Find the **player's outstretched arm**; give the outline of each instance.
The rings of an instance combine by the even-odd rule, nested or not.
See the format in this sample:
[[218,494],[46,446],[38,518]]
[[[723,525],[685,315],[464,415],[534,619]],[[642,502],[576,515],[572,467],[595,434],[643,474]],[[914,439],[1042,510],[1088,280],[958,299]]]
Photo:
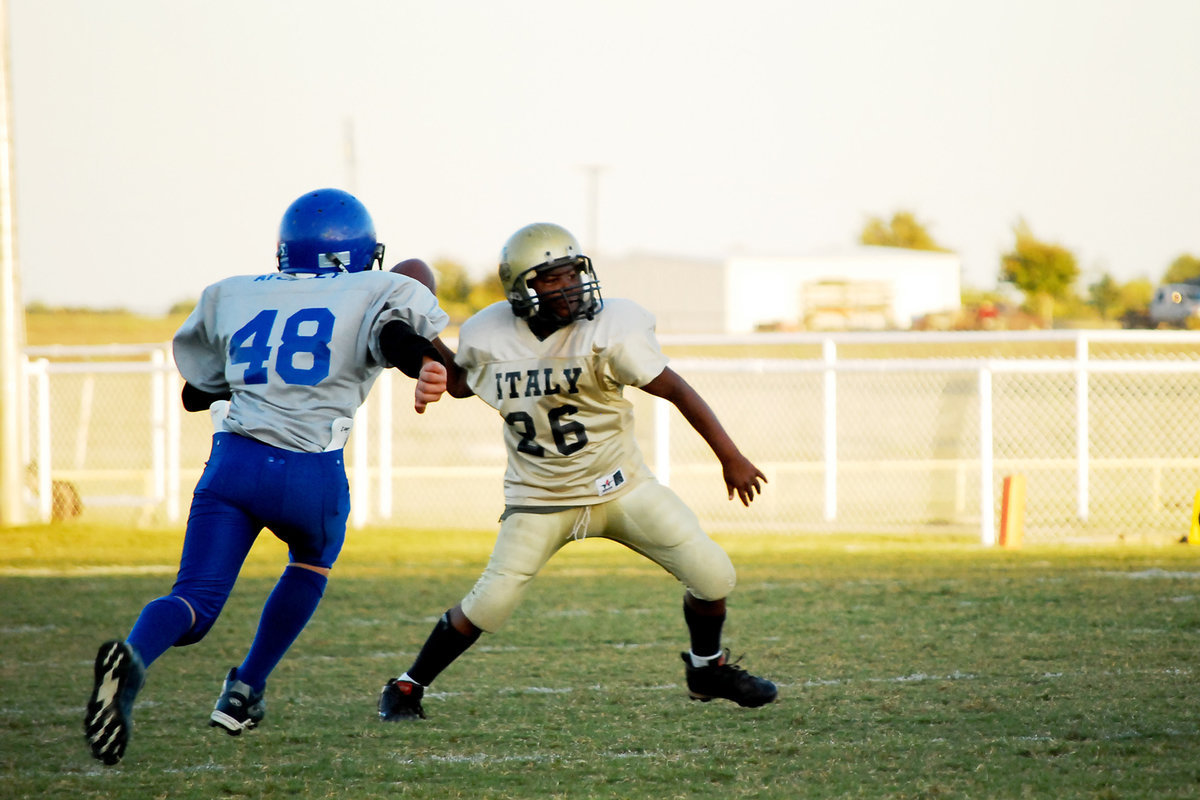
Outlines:
[[446,392],[456,398],[466,398],[475,394],[468,384],[466,371],[455,362],[455,353],[439,338],[434,339],[433,344],[443,359],[447,369],[447,385]]
[[765,475],[741,453],[706,402],[683,378],[668,367],[659,375],[640,389],[671,402],[711,448],[721,464],[729,499],[733,499],[735,493],[744,505],[748,506],[762,490],[759,482],[768,483]]

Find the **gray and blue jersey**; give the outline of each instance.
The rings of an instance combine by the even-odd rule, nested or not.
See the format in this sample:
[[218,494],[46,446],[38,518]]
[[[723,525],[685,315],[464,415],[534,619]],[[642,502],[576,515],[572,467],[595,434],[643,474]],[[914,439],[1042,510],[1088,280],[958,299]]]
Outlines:
[[388,366],[379,346],[380,332],[385,324],[399,319],[419,335],[432,341],[449,322],[433,294],[417,281],[388,271],[318,274],[272,274],[229,277],[206,288],[194,310],[174,336],[173,354],[181,376],[194,387],[207,393],[233,393],[222,429],[269,445],[297,452],[322,452],[330,447],[335,426],[351,421],[382,369]]

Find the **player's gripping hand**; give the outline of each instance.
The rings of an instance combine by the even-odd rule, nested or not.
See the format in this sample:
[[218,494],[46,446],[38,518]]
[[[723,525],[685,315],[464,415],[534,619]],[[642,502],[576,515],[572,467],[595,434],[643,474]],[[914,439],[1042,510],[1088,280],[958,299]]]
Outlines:
[[444,365],[431,359],[426,359],[422,366],[416,383],[414,409],[419,414],[423,414],[428,404],[438,401],[447,389],[447,371]]

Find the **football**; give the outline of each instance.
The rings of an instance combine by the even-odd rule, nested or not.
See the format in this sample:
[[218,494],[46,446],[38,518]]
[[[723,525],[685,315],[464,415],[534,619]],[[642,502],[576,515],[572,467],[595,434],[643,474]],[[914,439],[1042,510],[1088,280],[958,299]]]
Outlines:
[[389,271],[416,279],[428,288],[430,292],[436,295],[436,282],[433,270],[426,262],[418,258],[411,258],[400,262],[393,266]]

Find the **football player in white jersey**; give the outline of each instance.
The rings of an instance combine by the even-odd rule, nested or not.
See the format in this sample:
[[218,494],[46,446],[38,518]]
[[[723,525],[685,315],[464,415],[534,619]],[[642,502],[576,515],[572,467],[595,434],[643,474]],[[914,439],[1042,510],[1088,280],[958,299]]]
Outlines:
[[344,540],[351,501],[342,453],[356,412],[384,367],[397,367],[413,378],[431,370],[444,381],[445,369],[432,342],[449,321],[436,299],[418,280],[375,269],[384,256],[370,215],[358,199],[337,189],[322,189],[300,196],[284,213],[279,232],[276,273],[230,277],[205,288],[197,306],[173,337],[174,357],[185,383],[182,399],[187,411],[211,410],[215,426],[211,454],[193,495],[177,578],[169,594],[146,604],[126,638],[104,642],[98,652],[84,727],[93,756],[111,766],[122,759],[129,741],[133,703],[150,665],[170,647],[193,644],[205,636],[221,612],[254,541],[264,527],[289,546],[288,563],[263,608],[257,633],[242,663],[229,671],[209,722],[234,736],[259,725],[265,714],[264,693],[268,677],[314,614]]
[[503,247],[498,274],[508,299],[479,311],[461,327],[457,356],[442,347],[448,373],[444,383],[433,369],[417,383],[417,409],[448,391],[454,397],[478,396],[502,415],[508,456],[504,485],[505,505],[498,537],[486,569],[464,599],[442,616],[408,671],[384,684],[377,706],[383,721],[424,718],[423,690],[485,631],[494,633],[505,623],[539,569],[567,542],[593,535],[614,540],[653,560],[685,586],[683,613],[692,648],[682,654],[690,697],[703,701],[722,697],[751,708],[774,701],[777,687],[730,662],[720,642],[727,598],[737,579],[728,554],[703,531],[694,513],[650,472],[636,444],[631,404],[622,394],[629,385],[670,401],[709,445],[720,462],[729,496],[749,505],[767,478],[742,454],[700,395],[670,367],[655,338],[653,315],[630,300],[602,299],[594,269],[571,233],[558,225],[537,222],[516,232]]

